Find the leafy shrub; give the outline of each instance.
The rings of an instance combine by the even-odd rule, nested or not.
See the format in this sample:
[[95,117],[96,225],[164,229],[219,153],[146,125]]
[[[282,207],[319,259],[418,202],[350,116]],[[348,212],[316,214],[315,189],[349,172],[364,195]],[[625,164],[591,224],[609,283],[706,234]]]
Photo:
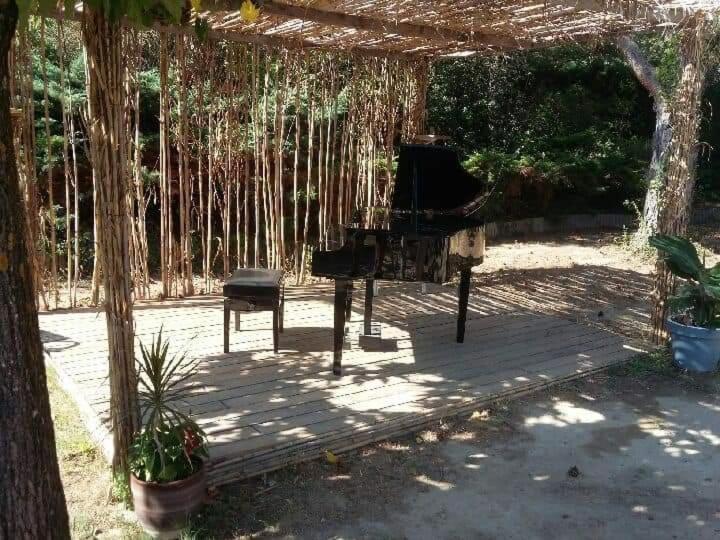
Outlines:
[[138,378],[140,389],[141,411],[144,423],[130,450],[130,469],[138,479],[150,482],[169,482],[189,477],[202,466],[203,459],[208,457],[205,433],[189,416],[178,409],[175,404],[182,401],[192,387],[183,385],[194,372],[195,362],[186,362],[184,355],[168,358],[168,342],[162,340],[162,329],[149,350],[141,343],[142,358],[138,362]]
[[659,235],[649,238],[650,245],[658,249],[666,265],[673,275],[684,280],[678,290],[677,294],[669,299],[669,306],[673,314],[673,319],[682,324],[708,328],[720,328],[720,263],[711,268],[706,268],[700,260],[696,247],[688,240],[680,236]]

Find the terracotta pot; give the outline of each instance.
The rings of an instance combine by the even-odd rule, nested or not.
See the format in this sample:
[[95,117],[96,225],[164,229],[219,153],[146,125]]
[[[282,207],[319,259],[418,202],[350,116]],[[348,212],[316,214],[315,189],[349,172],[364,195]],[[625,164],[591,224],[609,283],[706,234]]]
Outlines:
[[177,538],[186,525],[188,517],[204,504],[206,495],[206,477],[204,464],[196,473],[185,479],[167,483],[144,482],[131,474],[130,483],[135,513],[143,527],[153,537],[166,539]]

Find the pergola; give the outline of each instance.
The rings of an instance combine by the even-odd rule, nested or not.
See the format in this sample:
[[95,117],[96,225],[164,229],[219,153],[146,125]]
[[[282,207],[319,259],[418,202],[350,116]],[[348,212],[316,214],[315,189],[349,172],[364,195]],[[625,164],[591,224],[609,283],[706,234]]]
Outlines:
[[[687,189],[692,169],[706,67],[702,58],[707,31],[706,18],[696,16],[701,13],[715,13],[720,10],[718,0],[529,0],[330,0],[308,1],[253,0],[260,16],[249,22],[241,14],[251,0],[202,0],[185,10],[181,24],[154,23],[153,28],[166,34],[194,35],[199,27],[214,41],[230,41],[288,50],[319,50],[361,56],[401,59],[409,66],[435,58],[504,53],[548,47],[565,43],[600,41],[631,33],[684,26],[690,39],[684,41],[682,76],[675,91],[673,120],[678,134],[671,143],[665,176],[668,189],[677,194],[675,206],[671,207],[666,232],[683,232],[692,191]],[[116,451],[127,449],[138,420],[136,410],[133,318],[127,234],[127,164],[124,152],[124,109],[119,100],[107,100],[107,89],[122,94],[122,25],[96,12],[83,13],[79,10],[71,15],[66,12],[59,17],[80,18],[89,59],[90,147],[99,184],[98,201],[100,212],[99,242],[105,293],[110,364],[111,407]],[[667,291],[669,276],[659,271],[659,291]]]
[[718,10],[718,3],[713,0],[441,0],[260,0],[260,17],[252,23],[244,22],[238,9],[243,3],[239,0],[209,0],[201,4],[202,12],[192,15],[207,20],[213,38],[287,48],[316,48],[372,55],[402,55],[440,57],[511,51],[547,47],[563,43],[595,41],[615,35],[663,28],[680,23],[689,15],[699,10]]
[[[194,35],[199,27],[213,40],[238,42],[285,50],[322,50],[353,55],[402,59],[407,64],[445,57],[506,53],[572,43],[600,41],[625,34],[676,27],[687,30],[681,46],[681,77],[674,91],[670,113],[672,133],[662,178],[668,202],[664,203],[661,231],[683,234],[692,194],[700,106],[707,68],[709,18],[698,15],[720,13],[720,0],[252,0],[260,15],[252,23],[242,19],[241,8],[248,12],[248,0],[172,0],[161,3],[183,9],[183,17],[175,24],[155,22],[154,29],[173,34]],[[122,100],[125,60],[123,19],[106,17],[102,11],[122,4],[104,1],[83,12],[82,1],[75,11],[54,13],[58,18],[80,20],[87,61],[88,121],[90,155],[97,184],[98,242],[104,284],[109,376],[109,415],[113,433],[116,471],[127,471],[128,450],[139,423],[134,325],[128,239],[128,177],[126,108]],[[23,513],[27,508],[48,506],[50,517],[63,515],[58,505],[64,505],[57,470],[35,301],[32,255],[28,255],[29,234],[13,152],[2,152],[0,168],[11,190],[0,190],[0,326],[3,344],[12,348],[2,359],[7,361],[0,396],[8,401],[11,394],[13,407],[0,424],[5,433],[20,433],[16,438],[0,437],[0,448],[9,458],[8,469],[13,505],[3,507],[19,531],[33,525],[44,531],[56,531],[41,515]],[[671,283],[669,273],[660,264],[656,286],[658,290],[656,320],[663,321],[662,300]],[[0,21],[3,50],[8,52],[16,21],[6,6]],[[9,106],[0,111],[3,148],[14,145]],[[9,62],[3,63],[4,99],[8,102]],[[527,357],[524,331],[519,325],[519,356]]]

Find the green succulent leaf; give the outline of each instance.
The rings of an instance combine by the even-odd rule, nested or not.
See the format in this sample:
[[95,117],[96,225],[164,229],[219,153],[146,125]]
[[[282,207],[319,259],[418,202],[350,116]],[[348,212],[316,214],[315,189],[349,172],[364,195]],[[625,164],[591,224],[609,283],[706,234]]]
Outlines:
[[137,361],[140,407],[143,420],[143,428],[131,448],[131,469],[138,478],[144,478],[148,481],[168,482],[188,477],[195,472],[202,460],[208,457],[205,434],[189,415],[187,407],[180,409],[186,398],[197,386],[189,381],[196,372],[196,361],[186,359],[184,354],[169,355],[169,342],[164,338],[162,328],[149,345],[140,342],[140,356]]
[[675,296],[668,299],[668,306],[675,315],[681,316],[682,320],[699,327],[714,328],[720,327],[720,264],[708,269],[701,262],[695,247],[689,240],[678,236],[655,236],[649,239],[650,245],[658,249],[660,255],[674,275],[686,281],[680,285]]
[[650,238],[649,242],[651,246],[656,248],[672,273],[677,276],[686,279],[699,280],[704,268],[701,262],[695,247],[690,241],[683,237],[666,235],[658,235]]

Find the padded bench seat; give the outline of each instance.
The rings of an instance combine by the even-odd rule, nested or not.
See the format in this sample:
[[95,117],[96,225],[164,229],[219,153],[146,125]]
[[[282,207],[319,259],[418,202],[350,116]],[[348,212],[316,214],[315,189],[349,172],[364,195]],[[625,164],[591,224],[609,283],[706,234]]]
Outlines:
[[273,343],[274,351],[278,353],[278,333],[283,331],[284,299],[283,272],[279,270],[256,268],[237,269],[223,286],[224,304],[224,352],[229,353],[229,332],[230,312],[235,311],[235,330],[240,331],[240,312],[273,311]]

